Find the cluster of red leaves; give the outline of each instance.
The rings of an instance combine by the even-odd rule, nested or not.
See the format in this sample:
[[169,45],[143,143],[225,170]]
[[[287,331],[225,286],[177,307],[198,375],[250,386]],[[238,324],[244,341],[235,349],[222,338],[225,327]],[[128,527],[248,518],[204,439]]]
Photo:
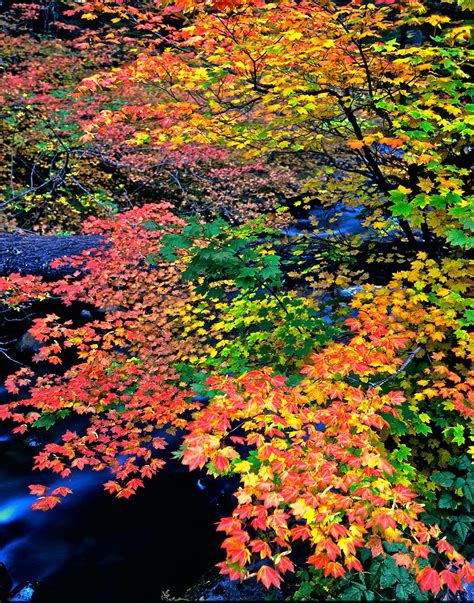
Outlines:
[[[49,284],[36,277],[14,275],[0,280],[0,287],[11,305],[49,296],[59,296],[65,303],[88,302],[102,316],[78,327],[53,315],[36,320],[30,333],[42,344],[35,360],[61,365],[64,350],[74,350],[78,362],[61,373],[37,376],[23,368],[7,380],[8,390],[19,398],[1,408],[0,418],[16,422],[15,432],[23,433],[41,417],[67,410],[88,417],[89,422],[84,434],[67,431],[60,442],[49,443],[36,459],[36,468],[51,470],[66,478],[75,469],[111,470],[114,476],[104,487],[119,497],[129,497],[164,464],[153,452],[166,446],[165,427],[188,429],[183,448],[183,463],[193,469],[207,467],[212,474],[237,474],[241,479],[234,515],[223,519],[217,528],[225,532],[226,561],[220,564],[221,571],[233,578],[247,577],[252,560],[263,561],[256,578],[266,586],[279,586],[283,575],[294,568],[291,556],[298,540],[308,549],[307,562],[328,577],[343,578],[347,571],[364,571],[359,554],[364,547],[375,557],[388,554],[385,543],[399,543],[404,548],[393,556],[397,564],[414,573],[422,590],[437,593],[445,585],[454,592],[474,579],[472,566],[442,537],[437,526],[428,527],[421,520],[423,509],[403,472],[395,471],[381,437],[389,415],[400,418],[399,409],[408,395],[387,385],[417,353],[431,354],[432,375],[410,402],[433,398],[452,401],[455,412],[472,417],[472,376],[460,361],[458,375],[443,364],[442,345],[449,345],[450,333],[457,327],[456,310],[446,310],[445,272],[450,271],[452,288],[461,292],[466,285],[461,262],[447,261],[438,269],[425,262],[431,271],[430,296],[418,285],[424,265],[421,258],[410,273],[401,273],[388,287],[378,290],[367,288],[352,301],[359,315],[346,321],[353,332],[348,343],[330,343],[303,368],[304,381],[294,388],[267,368],[237,377],[212,377],[207,384],[215,393],[208,405],[201,409],[180,386],[173,368],[182,353],[189,355],[193,342],[179,338],[179,321],[189,308],[190,292],[180,277],[183,266],[157,260],[164,233],[178,232],[184,223],[164,204],[134,209],[111,220],[89,220],[85,232],[104,235],[104,247],[67,260],[77,271]],[[71,491],[63,486],[50,491],[37,484],[30,489],[39,498],[34,507],[47,511]],[[463,362],[469,356],[462,332],[457,346],[449,350]],[[188,410],[197,410],[192,421],[183,414]]]
[[[251,561],[264,560],[256,578],[266,585],[279,587],[283,574],[294,569],[291,556],[296,541],[303,541],[308,551],[308,563],[328,576],[342,579],[348,570],[364,571],[358,554],[362,548],[370,549],[373,557],[388,555],[384,543],[400,543],[403,551],[393,554],[396,563],[415,575],[421,589],[437,594],[445,584],[452,592],[462,589],[462,579],[469,583],[474,580],[474,569],[441,535],[438,527],[424,525],[421,516],[424,510],[404,473],[395,470],[383,445],[381,431],[389,426],[386,418],[388,414],[401,418],[397,408],[405,402],[405,394],[399,390],[387,391],[386,383],[400,372],[421,337],[427,350],[436,339],[426,341],[425,335],[451,327],[451,318],[442,319],[434,306],[429,313],[420,301],[417,289],[401,290],[397,281],[398,293],[387,298],[387,291],[364,293],[353,304],[360,309],[359,318],[349,320],[353,335],[347,344],[333,343],[311,358],[311,364],[302,368],[306,378],[299,386],[289,387],[283,377],[276,376],[266,369],[249,373],[238,378],[221,377],[209,379],[208,387],[216,392],[208,406],[197,413],[184,440],[183,461],[191,469],[207,466],[212,474],[231,473],[240,476],[241,485],[236,493],[238,504],[232,516],[222,520],[218,528],[227,534],[222,547],[226,550],[226,561],[220,564],[221,572],[235,579],[247,577]],[[470,380],[455,379],[456,389],[440,386],[441,363],[437,362],[435,367],[439,395],[457,396],[457,411],[469,417]],[[363,301],[370,298],[372,305],[368,313]],[[418,330],[419,323],[427,330]]]
[[[52,314],[35,320],[30,332],[41,344],[34,361],[61,365],[63,352],[74,353],[76,361],[70,368],[36,376],[29,368],[23,368],[6,380],[6,388],[18,398],[1,407],[0,417],[17,423],[14,432],[23,433],[45,414],[55,417],[59,410],[88,416],[88,425],[83,434],[67,431],[59,443],[50,443],[36,456],[35,469],[48,469],[66,478],[75,469],[111,470],[113,477],[104,487],[119,497],[128,497],[143,485],[143,479],[152,477],[164,463],[154,453],[166,445],[164,427],[183,428],[187,422],[180,416],[187,410],[198,407],[179,386],[172,365],[180,354],[189,350],[192,342],[178,340],[179,312],[186,302],[186,291],[180,283],[180,266],[157,262],[151,265],[146,260],[160,249],[162,236],[182,227],[183,221],[170,212],[170,204],[160,204],[132,210],[110,220],[90,219],[84,232],[104,235],[105,247],[65,261],[77,269],[74,273],[56,281],[47,283],[36,277],[14,275],[0,279],[0,287],[10,304],[57,295],[66,304],[82,302],[95,306],[100,317],[79,327]],[[53,506],[69,491],[51,493],[48,497],[41,489],[41,499],[35,506],[44,510]]]

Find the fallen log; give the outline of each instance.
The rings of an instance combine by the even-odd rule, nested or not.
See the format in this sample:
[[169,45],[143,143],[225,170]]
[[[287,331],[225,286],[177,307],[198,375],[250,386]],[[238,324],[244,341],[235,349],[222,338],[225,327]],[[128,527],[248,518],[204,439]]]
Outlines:
[[79,255],[86,250],[103,247],[106,239],[99,235],[80,235],[58,236],[50,235],[46,236],[30,234],[0,234],[0,276],[6,276],[11,273],[39,275],[48,278],[58,278],[72,272],[71,268],[66,265],[58,268],[52,268],[50,264],[54,259]]

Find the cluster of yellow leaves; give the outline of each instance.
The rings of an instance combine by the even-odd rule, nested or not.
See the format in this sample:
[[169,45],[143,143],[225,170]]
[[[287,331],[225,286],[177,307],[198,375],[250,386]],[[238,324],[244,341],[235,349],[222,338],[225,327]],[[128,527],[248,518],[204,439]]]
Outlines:
[[[406,552],[394,554],[396,563],[415,573],[422,590],[436,593],[446,584],[453,592],[461,587],[461,577],[472,581],[472,569],[444,539],[439,540],[439,529],[422,524],[423,507],[414,501],[416,495],[410,488],[410,478],[401,470],[395,472],[382,443],[388,414],[406,422],[403,408],[417,411],[419,421],[429,423],[437,404],[474,428],[473,354],[472,341],[459,326],[470,301],[460,295],[468,289],[467,260],[446,260],[439,265],[421,252],[409,270],[398,273],[388,286],[380,289],[367,287],[352,300],[358,316],[347,321],[353,333],[349,342],[329,344],[302,369],[307,378],[297,387],[289,388],[285,380],[266,369],[241,376],[210,379],[207,386],[216,392],[207,407],[196,414],[184,442],[183,461],[191,468],[207,466],[210,473],[237,473],[241,481],[236,512],[219,525],[228,535],[223,545],[228,555],[220,570],[234,578],[248,577],[247,567],[257,555],[273,568],[267,584],[279,585],[283,574],[294,569],[290,558],[296,541],[303,540],[308,547],[308,562],[328,576],[344,577],[347,570],[363,571],[358,555],[361,548],[368,548],[374,557],[387,554],[383,543],[402,543]],[[426,357],[430,368],[414,381],[408,377],[411,363],[417,364]],[[424,562],[433,559],[436,551],[447,554],[448,569],[439,571]],[[388,389],[391,382],[398,379],[408,381],[407,393]],[[451,300],[447,303],[444,285],[449,277],[452,282]],[[427,401],[432,408],[420,413],[420,401]],[[451,353],[460,361],[456,364],[444,362]]]

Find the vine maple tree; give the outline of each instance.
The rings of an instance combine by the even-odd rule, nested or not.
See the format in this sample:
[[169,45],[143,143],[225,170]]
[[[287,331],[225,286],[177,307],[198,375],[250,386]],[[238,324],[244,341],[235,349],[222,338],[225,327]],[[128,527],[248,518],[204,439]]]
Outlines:
[[[182,206],[184,211],[210,216],[221,214],[234,221],[273,210],[282,199],[301,194],[305,179],[298,176],[298,171],[283,165],[268,164],[263,160],[242,165],[238,157],[230,157],[228,152],[209,145],[190,143],[178,150],[169,145],[157,144],[145,135],[135,140],[134,112],[126,106],[126,99],[96,93],[71,102],[75,90],[88,75],[123,63],[126,45],[130,40],[125,29],[111,22],[83,27],[88,20],[67,18],[66,6],[47,3],[16,3],[0,12],[2,31],[0,38],[4,72],[0,84],[0,97],[2,101],[2,149],[11,159],[1,165],[0,173],[2,226],[11,230],[16,226],[41,232],[80,232],[82,220],[89,215],[105,217],[116,211],[143,204],[151,198],[168,199]],[[91,145],[81,143],[82,127],[108,103],[113,108],[121,107],[130,117],[132,123],[112,126]],[[229,183],[240,184],[242,191]]]
[[[163,204],[125,212],[115,221],[91,220],[84,231],[104,234],[107,247],[69,260],[77,271],[53,283],[44,282],[41,277],[29,278],[13,274],[0,280],[10,305],[15,306],[25,300],[58,296],[68,305],[83,300],[97,309],[97,319],[79,326],[51,314],[36,320],[30,332],[42,345],[33,360],[61,366],[62,354],[73,351],[78,361],[68,370],[38,376],[28,368],[22,368],[6,380],[6,387],[13,394],[26,387],[29,395],[2,407],[2,418],[17,422],[14,433],[23,433],[31,426],[45,426],[72,413],[89,417],[89,423],[83,436],[69,430],[63,435],[61,444],[51,443],[37,456],[35,465],[39,470],[48,469],[67,477],[74,468],[90,467],[95,470],[112,469],[116,479],[108,482],[105,486],[120,497],[128,497],[162,466],[163,461],[153,457],[152,451],[162,449],[166,444],[163,434],[156,431],[165,426],[183,427],[186,423],[181,414],[198,406],[178,384],[173,362],[192,347],[191,339],[179,341],[179,310],[186,302],[186,291],[179,284],[179,266],[167,264],[150,266],[145,260],[159,249],[162,236],[184,225],[182,221],[171,213],[169,205]],[[44,487],[35,486],[33,492],[42,494],[34,508],[49,509],[60,500],[56,492],[46,496]]]
[[[356,552],[364,546],[376,556],[384,553],[383,541],[403,545],[394,556],[396,564],[416,573],[421,589],[437,594],[444,583],[454,592],[460,587],[460,575],[471,581],[472,569],[468,562],[461,560],[443,538],[430,548],[440,531],[417,520],[424,509],[413,500],[418,496],[408,487],[413,468],[398,461],[396,451],[390,455],[383,447],[383,431],[391,425],[390,416],[402,421],[408,430],[422,434],[426,423],[443,419],[433,407],[436,403],[473,425],[473,371],[460,365],[457,373],[450,370],[444,361],[446,354],[438,348],[440,341],[458,342],[451,349],[461,361],[472,356],[472,341],[459,327],[452,308],[446,317],[443,286],[434,284],[433,306],[426,308],[427,294],[421,292],[418,271],[424,259],[439,278],[456,264],[447,260],[440,271],[425,254],[411,273],[401,274],[384,290],[363,292],[355,297],[351,305],[359,310],[359,316],[346,321],[354,334],[348,342],[329,345],[301,370],[308,377],[296,388],[287,387],[285,378],[266,371],[248,373],[238,378],[210,378],[207,385],[217,393],[189,426],[190,434],[184,438],[183,462],[193,468],[208,466],[209,472],[239,474],[242,485],[236,494],[239,505],[231,518],[224,519],[219,526],[228,536],[223,545],[228,557],[221,570],[235,578],[240,576],[254,555],[269,561],[273,567],[263,565],[256,577],[264,583],[279,586],[283,574],[294,568],[289,556],[294,540],[308,541],[311,554],[307,561],[327,576],[344,577],[347,570],[363,571]],[[416,356],[432,356],[430,369],[407,398],[405,393],[388,387]],[[463,570],[456,578],[449,570],[429,567],[425,562],[435,551],[448,553],[449,561],[462,564]],[[461,270],[452,290],[463,290],[467,283]],[[414,282],[415,288],[399,288],[404,277]],[[421,413],[420,405],[429,400],[431,414]],[[451,438],[451,421],[445,431]]]
[[[97,74],[85,80],[79,89],[83,95],[103,88],[117,95],[134,83],[150,83],[149,101],[139,107],[130,103],[126,111],[102,110],[86,128],[86,141],[114,126],[138,119],[137,140],[145,134],[150,140],[179,146],[191,140],[239,149],[250,158],[265,152],[320,153],[328,159],[320,177],[336,171],[350,174],[353,191],[363,176],[371,179],[379,195],[358,195],[355,204],[368,203],[379,221],[393,214],[408,240],[415,245],[420,236],[433,253],[439,253],[439,237],[447,236],[454,245],[469,246],[470,225],[466,199],[472,129],[472,106],[467,103],[470,86],[467,68],[469,25],[453,23],[441,10],[428,14],[424,2],[334,3],[291,2],[265,3],[241,1],[220,4],[208,3],[164,3],[163,11],[106,5],[121,23],[134,22],[154,33],[146,37],[139,57],[113,72]],[[163,16],[179,14],[186,21],[183,27],[171,28]],[[101,10],[101,3],[87,4],[76,9],[94,16]],[[153,34],[161,41],[164,37],[170,46],[158,54]],[[423,37],[422,43],[409,44],[407,34]],[[427,32],[416,33],[421,23]]]

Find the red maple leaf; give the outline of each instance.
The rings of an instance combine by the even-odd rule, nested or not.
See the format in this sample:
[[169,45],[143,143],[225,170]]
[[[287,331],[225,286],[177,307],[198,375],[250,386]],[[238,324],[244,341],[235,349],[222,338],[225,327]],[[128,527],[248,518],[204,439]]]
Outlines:
[[440,576],[437,571],[432,568],[428,566],[421,570],[416,579],[423,593],[424,592],[431,591],[434,595],[438,594],[441,588],[441,583]]
[[265,565],[258,570],[257,576],[257,581],[260,581],[266,588],[270,588],[273,584],[276,588],[280,588],[281,580],[279,573],[270,567]]

